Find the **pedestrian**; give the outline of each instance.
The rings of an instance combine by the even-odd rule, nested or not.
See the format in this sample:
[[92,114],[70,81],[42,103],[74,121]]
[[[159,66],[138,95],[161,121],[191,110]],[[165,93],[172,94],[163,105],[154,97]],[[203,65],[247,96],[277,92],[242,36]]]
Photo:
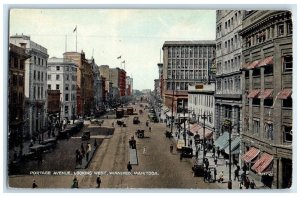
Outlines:
[[247,190],[248,188],[249,190],[250,183],[250,181],[247,175],[244,182],[244,185]]
[[127,168],[130,173],[132,169],[132,165],[130,164],[130,160],[127,165]]
[[209,162],[207,158],[206,158],[205,162],[205,166],[208,171],[209,163]]
[[236,180],[236,178],[239,182],[239,169],[237,169],[239,168],[235,169],[234,174],[234,180]]
[[146,152],[146,147],[144,145],[143,149],[143,153],[145,156]]
[[97,186],[97,188],[100,188],[101,180],[100,175],[98,175],[96,180]]
[[38,188],[38,185],[36,183],[34,179],[33,181],[32,186],[33,190],[34,188]]
[[151,127],[149,125],[149,132],[151,132]]
[[220,158],[220,154],[221,152],[218,146],[217,150],[217,154],[218,158]]
[[217,170],[215,166],[214,169],[214,183],[217,179]]
[[256,187],[256,185],[253,179],[252,180],[250,183],[250,187],[251,189],[255,189]]
[[189,145],[192,146],[192,139],[189,140]]
[[170,148],[170,153],[173,153],[173,145],[171,143]]
[[210,184],[212,182],[211,171],[209,169],[207,172],[207,179]]
[[85,151],[83,143],[81,143],[81,153],[84,158],[85,155]]
[[73,184],[72,184],[71,188],[79,188],[78,185],[78,181],[76,175],[73,180]]
[[217,165],[218,158],[216,157],[218,156],[215,156],[214,161],[215,165]]
[[205,167],[204,172],[204,182],[206,182],[207,178],[208,171]]
[[212,155],[213,158],[215,158],[215,154],[216,150],[215,151],[215,146],[213,146],[212,151],[213,154]]
[[86,150],[86,159],[87,163],[89,159],[89,155],[91,151],[91,147],[90,143],[87,143]]
[[219,177],[218,182],[224,183],[223,182],[224,178],[224,174],[222,170],[219,175]]

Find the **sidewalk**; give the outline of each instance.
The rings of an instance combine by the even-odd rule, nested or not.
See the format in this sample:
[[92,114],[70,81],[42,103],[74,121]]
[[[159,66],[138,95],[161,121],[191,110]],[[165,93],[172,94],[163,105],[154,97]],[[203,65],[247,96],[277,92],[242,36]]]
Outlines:
[[[207,151],[205,159],[206,158],[207,158],[209,162],[209,167],[212,168],[216,167],[217,171],[217,179],[220,172],[223,171],[224,176],[224,180],[222,183],[216,182],[210,184],[216,184],[222,189],[228,189],[229,171],[229,164],[226,164],[226,160],[220,154],[220,157],[217,162],[217,165],[215,165],[214,160],[213,156],[212,158],[213,153]],[[236,168],[236,166],[232,164],[231,167],[231,171],[232,189],[240,189],[240,181],[236,180],[234,180],[234,171]],[[193,156],[193,162],[196,162],[196,156],[195,158],[196,152],[196,148],[193,136],[188,136],[187,134],[186,141],[187,139],[186,145],[190,144],[188,143],[191,138],[192,140],[192,144],[194,158]],[[247,175],[250,181],[253,179],[255,182],[257,190],[258,189],[268,189],[263,186],[263,184],[260,180],[256,180],[252,177],[248,175]],[[198,153],[198,162],[202,163],[203,157],[203,149],[201,149]],[[173,140],[175,144],[175,150],[176,148],[176,143],[178,139],[175,135],[176,130],[178,129],[174,128],[173,133]],[[179,138],[180,139],[184,139],[182,133],[181,134]],[[214,179],[214,175],[212,172],[212,176]],[[246,189],[243,185],[242,189]],[[203,181],[203,177],[198,177],[201,178]],[[251,190],[250,187],[249,190]]]

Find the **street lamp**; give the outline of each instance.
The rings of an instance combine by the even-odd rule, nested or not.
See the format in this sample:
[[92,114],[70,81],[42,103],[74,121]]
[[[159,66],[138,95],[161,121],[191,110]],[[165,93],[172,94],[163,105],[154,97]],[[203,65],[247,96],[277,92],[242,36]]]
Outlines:
[[232,125],[232,122],[230,120],[226,119],[223,123],[223,125],[222,125],[224,129],[225,131],[225,129],[228,130],[229,136],[228,143],[229,141],[229,174],[228,189],[232,189],[231,171],[231,153],[232,155],[231,150],[231,139],[232,127],[236,125],[237,125],[239,124]]

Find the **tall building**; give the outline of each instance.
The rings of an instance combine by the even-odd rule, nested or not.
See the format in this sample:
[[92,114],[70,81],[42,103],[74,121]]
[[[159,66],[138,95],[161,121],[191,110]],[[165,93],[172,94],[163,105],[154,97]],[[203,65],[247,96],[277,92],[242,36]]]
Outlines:
[[159,79],[158,77],[159,81],[159,91],[158,95],[160,99],[162,99],[163,87],[164,86],[163,83],[163,65],[162,63],[158,63],[157,65],[159,70],[158,71]]
[[26,48],[25,44],[20,47],[10,43],[9,48],[9,62],[8,69],[9,67],[8,98],[8,106],[9,114],[8,112],[9,130],[8,136],[9,140],[8,144],[10,149],[16,146],[22,146],[24,141],[24,136],[29,135],[29,131],[25,127],[26,120],[25,113],[25,82],[25,60],[31,57],[26,53]]
[[117,67],[118,68],[113,68],[109,69],[109,78],[112,83],[113,83],[113,87],[118,88],[119,90],[119,95],[122,96],[120,97],[125,96],[126,86],[126,71]]
[[126,96],[131,96],[132,95],[133,83],[133,78],[132,78],[128,76],[126,78]]
[[93,71],[93,82],[94,98],[94,102],[93,113],[95,114],[99,114],[101,110],[102,107],[103,109],[103,105],[102,88],[102,80],[101,78],[99,66],[96,63],[94,59],[94,58],[91,59],[87,61],[91,64]]
[[110,70],[108,65],[101,65],[100,67],[99,65],[100,76],[102,77],[102,81],[104,78],[104,94],[103,92],[104,96],[103,98],[106,104],[106,101],[107,103],[109,97],[109,93],[110,89],[109,88],[110,80],[109,75],[110,77],[110,73],[109,69]]
[[65,52],[63,55],[65,60],[70,60],[76,64],[77,66],[77,115],[84,116],[88,116],[93,112],[94,96],[94,83],[93,70],[92,66],[85,57],[85,53],[82,51],[81,53],[75,52]]
[[45,130],[47,126],[46,123],[46,110],[47,88],[47,64],[48,56],[46,48],[32,41],[29,36],[23,35],[17,35],[13,36],[10,36],[10,43],[20,47],[26,47],[26,53],[32,57],[25,60],[25,66],[25,113],[25,133],[30,136],[35,135],[42,134]]
[[59,58],[52,57],[48,59],[47,76],[47,90],[59,90],[60,92],[61,109],[60,110],[60,118],[70,120],[74,119],[76,114],[77,94],[76,88],[77,82],[77,65],[70,60]]
[[173,107],[173,117],[177,117],[177,113],[182,113],[183,109],[180,109],[179,104],[180,103],[184,102],[185,110],[187,114],[188,94],[188,86],[193,85],[198,82],[209,82],[209,68],[213,59],[214,59],[215,55],[216,41],[165,41],[165,42],[162,48],[163,50],[163,89],[162,93],[163,99],[167,114],[166,114],[169,120],[172,115],[172,105]]
[[269,187],[284,188],[290,187],[292,183],[292,157],[293,153],[292,148],[293,139],[292,100],[293,56],[292,38],[293,30],[291,15],[290,11],[272,11],[250,11],[246,12],[243,22],[243,29],[239,32],[243,39],[243,66],[242,70],[243,116],[243,129],[241,141],[242,160],[248,168],[251,175],[256,176]]
[[241,128],[241,119],[242,121],[241,113],[242,101],[241,78],[242,50],[242,41],[241,37],[238,33],[242,28],[242,18],[244,14],[244,11],[236,10],[217,10],[216,15],[216,79],[215,104],[216,104],[215,119],[215,125],[216,137],[220,136],[224,132],[222,128],[224,121],[230,120],[233,126],[232,129],[233,135],[239,135]]

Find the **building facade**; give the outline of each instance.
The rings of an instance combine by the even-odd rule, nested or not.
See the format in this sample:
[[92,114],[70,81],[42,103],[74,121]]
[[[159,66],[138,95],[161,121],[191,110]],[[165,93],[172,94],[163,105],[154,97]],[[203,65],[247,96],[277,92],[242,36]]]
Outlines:
[[167,117],[171,117],[173,111],[173,117],[177,117],[177,113],[182,113],[183,109],[179,107],[179,103],[184,102],[184,109],[187,114],[188,94],[188,86],[196,83],[209,81],[209,68],[211,63],[215,56],[215,51],[216,45],[215,41],[166,41],[162,47],[163,51],[163,66],[162,70],[163,74],[163,84],[162,93],[164,106],[169,109],[167,113]]
[[26,53],[32,56],[25,61],[25,105],[25,131],[29,136],[41,134],[44,132],[47,126],[46,123],[46,110],[47,88],[47,66],[48,56],[46,48],[32,41],[29,36],[21,35],[10,36],[10,43],[20,47],[26,47]]
[[[243,112],[243,129],[241,141],[242,159],[249,169],[250,173],[261,178],[264,183],[270,187],[283,188],[287,188],[291,186],[292,180],[292,157],[293,153],[292,148],[293,139],[292,116],[292,90],[293,54],[292,39],[293,29],[291,15],[290,11],[248,11],[243,20],[243,29],[239,32],[243,39],[243,59],[244,59],[242,72]],[[251,155],[250,159],[246,158]]]
[[77,99],[77,92],[76,88],[77,82],[77,65],[70,60],[65,59],[61,58],[57,58],[53,57],[54,58],[49,58],[47,70],[47,90],[60,90],[60,103],[61,101],[60,118],[63,119],[72,120],[77,113],[76,111]]
[[23,145],[24,139],[28,134],[29,136],[29,131],[24,129],[26,120],[25,113],[25,70],[25,60],[31,57],[26,53],[26,46],[19,47],[13,44],[9,44],[9,62],[8,69],[9,67],[8,98],[8,111],[9,131],[8,135],[9,139],[8,144],[10,148]]
[[128,76],[126,78],[126,96],[131,96],[132,95],[133,85],[133,78],[132,78]]
[[233,126],[232,131],[234,135],[239,135],[241,128],[241,119],[242,121],[241,113],[242,101],[241,78],[242,50],[242,41],[241,37],[238,33],[242,27],[242,18],[245,11],[235,10],[217,10],[216,21],[216,80],[215,103],[216,103],[215,110],[215,129],[217,137],[223,134],[222,126],[225,120],[230,120]]
[[94,83],[93,70],[92,66],[85,57],[85,54],[82,50],[81,53],[75,52],[65,52],[63,55],[65,60],[70,60],[76,64],[77,66],[77,115],[82,116],[88,116],[93,112],[94,96]]
[[190,118],[192,118],[202,125],[204,124],[204,117],[203,119],[204,113],[207,117],[205,120],[205,127],[212,132],[214,131],[214,124],[215,100],[214,96],[215,88],[215,84],[213,83],[207,84],[203,83],[205,84],[197,84],[193,86],[189,86],[188,93],[188,108],[190,116]]
[[118,68],[113,68],[109,69],[109,78],[112,83],[113,83],[113,87],[114,87],[119,89],[119,95],[122,96],[120,97],[125,96],[126,86],[126,71],[117,67]]
[[164,84],[163,77],[163,63],[159,63],[157,64],[158,68],[158,73],[159,79],[158,77],[159,81],[159,95],[158,95],[160,99],[161,100],[162,100],[163,90],[164,85],[162,84]]
[[101,78],[99,66],[96,63],[93,57],[89,62],[91,64],[93,71],[93,75],[94,81],[93,79],[94,84],[93,85],[94,95],[94,99],[93,114],[99,114],[102,108],[104,108],[103,104],[102,89],[102,80]]

